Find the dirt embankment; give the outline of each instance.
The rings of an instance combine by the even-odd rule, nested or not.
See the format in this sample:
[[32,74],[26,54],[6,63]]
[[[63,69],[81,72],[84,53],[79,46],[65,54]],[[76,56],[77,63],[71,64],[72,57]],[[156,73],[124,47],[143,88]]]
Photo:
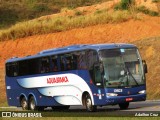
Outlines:
[[147,63],[148,67],[148,72],[146,76],[147,77],[146,81],[147,85],[147,98],[150,99],[160,99],[160,66],[159,61],[160,63],[160,37],[152,37],[154,38],[144,39],[139,41],[135,41],[134,44],[136,44],[138,46],[143,59],[145,59]]
[[150,17],[146,16],[141,20],[129,20],[129,21],[117,24],[112,24],[98,25],[84,28],[80,28],[71,30],[64,32],[55,33],[43,35],[38,35],[24,38],[15,40],[11,40],[2,42],[0,42],[0,67],[4,66],[4,62],[5,60],[14,56],[22,57],[23,56],[35,54],[40,51],[46,49],[55,48],[69,45],[74,44],[86,44],[103,43],[124,42],[126,43],[134,41],[140,39],[156,36],[160,36],[160,18],[158,17]]

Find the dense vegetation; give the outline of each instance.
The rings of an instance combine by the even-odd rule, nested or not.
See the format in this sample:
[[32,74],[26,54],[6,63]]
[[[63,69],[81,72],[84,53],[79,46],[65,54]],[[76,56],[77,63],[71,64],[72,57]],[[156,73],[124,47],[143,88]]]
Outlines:
[[83,6],[90,5],[100,2],[109,1],[107,0],[0,0],[0,29],[9,27],[10,26],[14,24],[19,21],[24,21],[32,19],[40,16],[57,13],[58,12],[60,12],[61,8],[66,7],[71,9],[79,6]]
[[[138,7],[134,5],[134,0],[121,0],[121,2],[114,7],[115,11],[109,13],[107,9],[100,9],[95,12],[96,13],[88,14],[83,13],[86,11],[78,11],[72,8],[74,8],[78,6],[90,5],[99,2],[108,1],[110,0],[76,0],[78,1],[72,0],[15,0],[14,2],[11,0],[0,0],[1,4],[0,5],[0,29],[2,28],[9,27],[9,28],[4,30],[0,30],[0,41],[4,41],[5,40],[21,38],[34,35],[40,34],[44,34],[63,31],[75,28],[84,27],[100,24],[112,23],[121,22],[125,21],[131,18],[138,19],[137,14],[139,12],[153,16],[159,16],[160,14],[158,12],[152,11],[147,8],[144,6],[140,6]],[[48,14],[51,14],[59,12],[63,12],[65,6],[65,11],[68,10],[72,9],[72,11],[76,14],[68,16],[47,17],[44,19],[39,19],[29,20],[31,19]],[[17,22],[19,21],[24,21],[22,22]]]
[[115,23],[122,22],[134,17],[134,16],[131,15],[130,12],[126,11],[115,11],[111,13],[110,13],[106,10],[97,10],[95,13],[87,15],[83,15],[83,12],[79,11],[75,11],[75,15],[73,16],[64,16],[54,17],[43,19],[41,20],[37,19],[30,21],[22,22],[15,25],[6,30],[0,31],[0,41],[4,41],[5,40],[21,38],[34,35],[40,34],[44,34],[56,32],[65,31],[70,29],[77,28],[85,27],[100,24],[111,23]]
[[[132,12],[134,9],[135,12],[139,12],[152,16],[159,16],[160,14],[160,13],[149,9],[144,6],[137,6],[139,7],[135,6],[135,0],[120,0],[122,1],[113,8],[116,10],[127,10],[132,9]],[[159,2],[159,0],[152,0],[152,2]]]

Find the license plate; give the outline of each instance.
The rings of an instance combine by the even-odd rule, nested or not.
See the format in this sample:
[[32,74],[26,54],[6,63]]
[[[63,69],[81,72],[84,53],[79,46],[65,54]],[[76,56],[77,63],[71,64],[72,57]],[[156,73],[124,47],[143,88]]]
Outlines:
[[132,98],[126,98],[127,103],[128,101],[132,101],[134,99]]

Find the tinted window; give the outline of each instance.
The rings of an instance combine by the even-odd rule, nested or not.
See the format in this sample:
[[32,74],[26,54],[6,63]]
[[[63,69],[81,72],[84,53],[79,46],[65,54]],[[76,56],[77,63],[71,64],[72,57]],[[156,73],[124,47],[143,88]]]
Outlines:
[[27,60],[23,61],[20,61],[19,64],[19,75],[21,76],[30,74],[29,73],[29,64]]
[[[40,61],[40,73],[46,73],[50,72],[50,62],[49,57],[43,57],[45,58],[41,58]],[[38,66],[37,65],[37,67],[38,67]]]
[[52,56],[51,59],[51,70],[52,72],[56,72],[59,71],[58,62],[58,56]]
[[94,83],[96,83],[96,80],[100,80],[96,78],[100,78],[99,69],[98,67],[94,67],[95,63],[99,62],[98,61],[98,56],[97,52],[93,50],[90,50],[86,52],[87,60],[86,59],[87,63],[87,64],[90,74],[90,75]]
[[96,51],[91,50],[87,51],[86,55],[87,53],[87,63],[89,70],[93,70],[94,63],[95,64],[98,60],[98,56]]
[[78,66],[77,65],[78,69],[87,69],[87,55],[85,51],[81,51],[83,52],[78,52],[77,59],[77,64]]
[[12,62],[14,63],[7,63],[6,66],[6,75],[11,77],[18,76],[18,63],[16,62]]
[[39,59],[33,59],[29,60],[19,61],[19,76],[29,75],[38,74],[39,72]]
[[30,75],[34,74],[38,74],[39,72],[39,59],[30,59],[32,60],[28,60],[29,74]]
[[60,56],[61,60],[60,61],[61,71],[72,70],[76,69],[76,64],[77,60],[76,62],[76,56],[71,53],[72,54],[68,54],[62,55]]

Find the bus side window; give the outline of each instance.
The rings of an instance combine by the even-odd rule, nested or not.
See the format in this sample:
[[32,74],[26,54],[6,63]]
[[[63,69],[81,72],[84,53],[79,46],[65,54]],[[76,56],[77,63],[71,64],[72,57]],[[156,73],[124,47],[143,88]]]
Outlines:
[[39,72],[39,59],[35,58],[37,59],[30,59],[28,62],[28,75],[38,74]]
[[62,56],[61,57],[61,71],[66,71],[68,66],[67,65],[69,61],[67,59],[65,55],[64,55]]
[[71,70],[72,68],[71,60],[69,59],[67,59],[66,68],[67,70]]
[[6,65],[6,74],[7,76],[11,76],[12,71],[11,70],[11,65],[12,64],[8,63]]
[[73,70],[77,68],[77,66],[76,68],[77,62],[75,56],[74,54],[73,56],[73,52],[72,54],[68,54],[62,55],[60,56],[61,60],[60,61],[61,71]]
[[73,59],[72,54],[68,54],[66,57],[67,62],[66,65],[66,69],[69,70],[73,70]]
[[6,72],[7,76],[12,76],[10,77],[18,76],[18,63],[16,62],[14,63],[7,63],[6,68]]
[[72,61],[72,66],[73,70],[76,70],[77,68],[77,57],[78,59],[77,55],[73,54],[72,55],[72,59],[71,63]]
[[20,76],[24,75],[28,75],[29,73],[28,65],[28,61],[24,60],[25,61],[19,61],[19,74]]
[[58,71],[58,65],[57,60],[57,56],[53,56],[51,59],[51,63],[52,61],[51,65],[52,63],[51,71],[56,72]]
[[86,54],[87,58],[87,65],[89,69],[89,70],[93,70],[93,67],[96,62],[98,62],[98,61],[97,57],[98,59],[97,52],[96,51],[90,50],[88,51],[87,52],[87,56]]
[[18,63],[15,63],[13,66],[13,74],[14,72],[13,76],[18,76]]
[[42,73],[46,73],[50,71],[50,68],[49,63],[50,65],[49,61],[49,57],[46,57],[41,59],[41,62],[40,67],[41,65],[40,72]]
[[80,52],[79,56],[78,54],[77,64],[78,62],[77,66],[78,64],[78,69],[87,69],[87,65],[86,60],[87,62],[86,58],[86,54],[84,50],[83,52]]
[[96,79],[94,75],[95,74],[94,71],[95,73],[94,68],[95,63],[99,62],[98,61],[98,57],[97,52],[93,50],[90,50],[86,52],[87,56],[86,54],[87,58],[86,62],[87,60],[87,64],[90,74],[90,75],[93,81],[96,82]]
[[65,71],[66,69],[66,60],[64,55],[61,55],[60,58],[60,63],[61,71]]

